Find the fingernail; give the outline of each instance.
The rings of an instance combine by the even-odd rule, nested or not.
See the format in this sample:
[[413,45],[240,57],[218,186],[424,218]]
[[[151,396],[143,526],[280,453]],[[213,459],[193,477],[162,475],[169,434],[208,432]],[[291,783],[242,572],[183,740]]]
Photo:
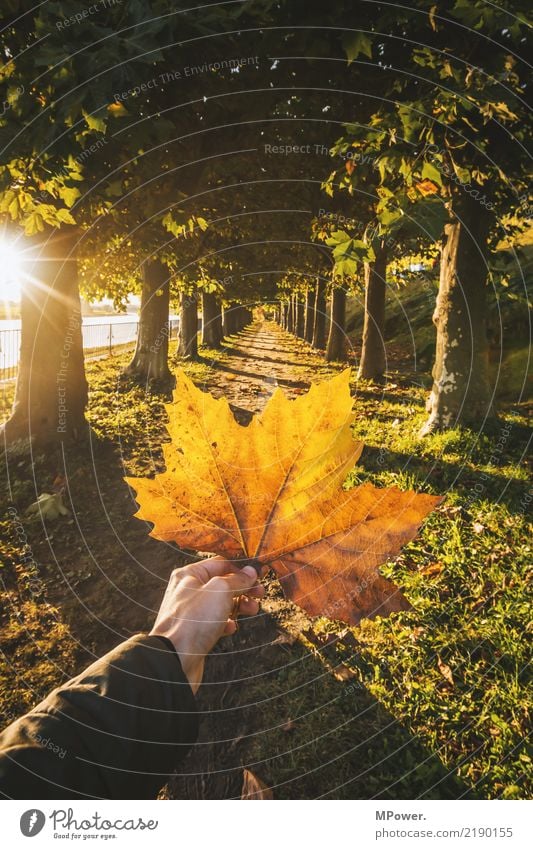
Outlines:
[[247,565],[242,568],[242,572],[248,576],[248,577],[257,579],[257,572],[255,568],[251,565]]

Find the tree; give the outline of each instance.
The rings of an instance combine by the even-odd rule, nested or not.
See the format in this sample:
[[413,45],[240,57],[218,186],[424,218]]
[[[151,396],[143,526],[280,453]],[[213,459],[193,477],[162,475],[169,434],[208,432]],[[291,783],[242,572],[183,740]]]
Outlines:
[[348,357],[348,348],[345,328],[346,308],[346,280],[353,284],[353,278],[361,262],[372,262],[376,259],[372,247],[363,240],[353,238],[346,230],[334,229],[319,229],[315,236],[324,241],[330,247],[334,264],[332,273],[333,283],[331,299],[330,324],[326,349],[326,361],[345,361]]
[[301,293],[296,293],[294,296],[295,322],[295,329],[294,327],[295,335],[299,338],[304,338],[305,320],[305,305]]
[[384,241],[380,239],[380,244],[374,247],[375,261],[364,263],[365,275],[365,306],[363,335],[361,356],[358,373],[358,377],[370,380],[382,380],[386,364],[385,339],[385,311],[387,256],[387,249]]
[[[195,58],[196,39],[219,31],[235,14],[220,7],[197,15],[174,9],[168,0],[137,0],[132,4],[110,4],[78,19],[79,5],[71,1],[41,4],[20,16],[17,1],[6,3],[0,12],[0,47],[4,61],[0,77],[0,99],[9,106],[0,115],[0,215],[22,225],[27,235],[48,234],[48,227],[62,228],[75,224],[90,229],[98,217],[105,215],[117,225],[117,231],[128,229],[125,204],[117,214],[115,198],[127,197],[146,180],[145,155],[148,150],[162,151],[162,142],[175,136],[173,123],[150,110],[150,96],[168,103],[170,90],[160,73],[175,68],[175,52],[171,57],[162,50],[162,32],[170,48],[181,38],[180,59]],[[48,358],[60,355],[68,327],[67,312],[57,309],[54,296],[43,298],[35,295],[43,310],[42,323]],[[26,282],[23,295],[20,400],[32,365],[28,362],[35,317],[28,299],[34,288]],[[153,320],[148,305],[142,313],[136,371],[143,360],[147,376],[166,371],[160,362],[164,346],[152,352],[143,340],[150,337]],[[33,391],[26,398],[30,407],[27,424],[39,437],[44,430],[52,434],[51,412],[41,415],[43,400]],[[80,429],[73,389],[67,433],[77,433]],[[69,29],[69,51],[65,53],[65,19],[76,16],[76,25]],[[34,269],[34,278],[47,282],[50,277],[51,268]],[[142,264],[151,251],[140,244],[138,262]],[[80,336],[80,393],[82,399],[84,382]],[[154,77],[146,87],[137,85],[138,80],[145,80],[148,72]],[[66,300],[75,305],[79,295],[70,290]],[[50,362],[49,372],[60,372],[60,361]],[[115,122],[126,119],[129,123],[118,131]],[[20,419],[21,403],[17,403],[13,418]],[[65,288],[59,273],[54,288]],[[14,419],[5,432],[17,433]],[[76,280],[76,273],[71,273],[71,286]],[[43,386],[49,380],[43,370]],[[121,283],[119,298],[125,294]],[[146,316],[149,327],[142,327]],[[148,205],[143,201],[144,215]],[[132,216],[133,202],[128,211]]]
[[326,282],[318,276],[316,285],[315,306],[314,324],[313,328],[312,345],[315,349],[323,350],[325,348],[326,340]]
[[125,375],[146,381],[169,382],[172,377],[168,365],[169,315],[169,271],[165,264],[158,259],[148,259],[143,264],[143,284],[142,289],[139,326],[135,351],[131,361],[124,371]]
[[180,306],[180,325],[178,347],[178,356],[189,359],[196,359],[198,355],[198,308],[196,294],[192,293],[183,293],[181,297]]
[[[380,57],[381,97],[365,125],[350,124],[342,141],[373,159],[380,176],[378,216],[385,228],[389,228],[422,198],[438,198],[448,220],[442,235],[442,267],[436,313],[437,351],[428,418],[422,434],[460,424],[481,423],[495,416],[488,370],[486,319],[488,283],[486,252],[499,228],[498,215],[506,214],[525,189],[524,172],[527,120],[524,109],[525,65],[520,58],[526,33],[526,5],[523,1],[490,8],[484,2],[457,0],[453,3],[417,0],[412,9],[390,10],[375,6],[365,43],[371,55]],[[459,309],[471,317],[470,325],[452,314]],[[466,262],[474,250],[479,263]],[[472,233],[486,242],[482,245],[473,242]]]
[[2,427],[2,435],[7,442],[30,438],[41,444],[78,441],[86,436],[88,427],[85,417],[87,398],[87,386],[84,370],[81,329],[81,309],[77,283],[76,245],[79,235],[74,228],[61,229],[47,228],[44,232],[30,241],[32,246],[26,253],[26,271],[21,304],[22,333],[20,359],[13,408],[9,418]]
[[313,332],[315,321],[315,312],[316,290],[314,287],[308,286],[305,295],[305,310],[304,333],[304,337],[305,341],[311,344],[313,340]]
[[[492,401],[493,395],[488,376],[488,344],[486,318],[488,233],[489,229],[489,214],[479,209],[476,200],[466,197],[456,203],[454,219],[446,226],[441,259],[439,290],[433,320],[437,328],[437,342],[433,376],[434,382],[427,404],[429,415],[420,435],[450,426],[457,418],[468,421],[482,421],[495,415]],[[468,340],[470,352],[465,355],[464,339]]]
[[223,335],[222,326],[222,315],[220,303],[215,292],[209,292],[204,290],[202,293],[202,345],[212,348],[221,348]]
[[347,340],[345,329],[346,307],[346,289],[342,284],[333,286],[331,297],[331,310],[330,323],[326,351],[326,361],[346,361],[348,357]]

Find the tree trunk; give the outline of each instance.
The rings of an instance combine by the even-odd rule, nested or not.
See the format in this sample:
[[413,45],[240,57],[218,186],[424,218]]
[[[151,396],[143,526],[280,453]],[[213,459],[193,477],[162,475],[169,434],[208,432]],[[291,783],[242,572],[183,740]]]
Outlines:
[[216,349],[222,347],[222,316],[219,301],[214,293],[202,292],[202,335],[201,340],[203,345]]
[[182,294],[180,304],[180,325],[177,355],[183,358],[196,359],[198,355],[198,307],[196,297],[197,296]]
[[235,308],[235,316],[236,332],[239,333],[250,323],[251,319],[251,314],[249,310],[242,305],[237,305]]
[[312,345],[315,349],[324,350],[326,343],[326,285],[324,280],[318,279],[316,285],[315,312],[313,332]]
[[444,241],[441,257],[439,289],[433,320],[437,329],[436,355],[433,371],[434,384],[426,406],[430,416],[421,430],[421,435],[463,424],[477,423],[496,418],[488,372],[488,345],[486,323],[487,242],[490,220],[488,212],[473,199],[466,197],[455,207],[453,221],[445,226]]
[[234,335],[238,332],[237,327],[237,320],[236,305],[232,304],[223,308],[223,331],[224,337],[228,337]]
[[293,294],[292,299],[292,311],[293,315],[292,322],[292,331],[293,335],[297,336],[298,326],[298,300],[297,295]]
[[123,374],[145,382],[150,380],[161,381],[168,381],[172,379],[168,364],[169,310],[169,271],[160,260],[147,260],[143,266],[143,281],[139,323],[135,353],[129,365],[124,369]]
[[385,327],[386,272],[387,264],[387,251],[383,243],[375,249],[376,256],[375,263],[365,263],[364,273],[365,277],[365,302],[364,323],[361,358],[358,373],[358,377],[370,380],[381,380],[385,372],[386,362],[386,354],[384,337]]
[[287,317],[286,330],[292,334],[294,327],[294,319],[293,300],[292,295],[287,304]]
[[10,417],[1,428],[4,439],[9,442],[21,439],[33,439],[37,444],[76,441],[88,435],[88,427],[85,417],[88,393],[85,375],[81,326],[82,322],[77,273],[76,246],[78,235],[72,227],[46,231],[34,240],[35,248],[30,257],[21,295],[21,339],[20,358],[14,403]]
[[332,292],[331,313],[329,333],[326,352],[326,359],[328,362],[335,361],[347,361],[347,349],[345,329],[346,299],[346,290],[342,287],[335,287]]
[[315,288],[308,288],[306,292],[305,307],[304,338],[309,343],[311,343],[313,338],[313,333],[315,318],[315,308],[316,292]]
[[304,338],[305,320],[305,305],[304,301],[301,296],[297,296],[296,301],[296,333],[295,335],[299,338]]

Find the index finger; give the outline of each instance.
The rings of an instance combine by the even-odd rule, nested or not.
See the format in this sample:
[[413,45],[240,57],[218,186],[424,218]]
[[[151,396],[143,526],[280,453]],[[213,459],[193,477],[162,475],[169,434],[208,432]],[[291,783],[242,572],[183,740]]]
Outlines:
[[193,574],[205,583],[214,577],[227,575],[235,570],[233,562],[228,560],[221,556],[214,556],[212,557],[183,567],[183,573]]
[[267,568],[257,560],[250,558],[242,558],[234,560],[228,560],[222,556],[215,556],[183,567],[179,570],[180,574],[193,574],[205,583],[214,577],[227,575],[233,573],[238,573],[244,566],[251,565],[255,568],[258,578],[263,577]]

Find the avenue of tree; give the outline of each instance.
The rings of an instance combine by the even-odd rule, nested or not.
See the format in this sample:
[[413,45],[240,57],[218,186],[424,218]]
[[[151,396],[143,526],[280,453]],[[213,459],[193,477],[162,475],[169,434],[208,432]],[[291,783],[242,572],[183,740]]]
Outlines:
[[[528,201],[526,17],[528,5],[522,0],[495,7],[479,0],[414,0],[403,6],[342,0],[334,5],[288,0],[215,5],[180,12],[167,0],[111,4],[69,26],[67,39],[61,22],[80,11],[76,2],[44,3],[25,13],[22,3],[11,0],[1,10],[0,212],[6,233],[17,238],[25,257],[21,307],[22,343],[14,408],[3,428],[5,439],[80,440],[86,432],[87,391],[81,337],[80,291],[87,298],[111,297],[118,306],[133,293],[141,295],[139,337],[126,374],[156,389],[172,381],[168,358],[168,318],[171,307],[180,313],[179,357],[197,357],[199,344],[215,349],[250,321],[253,307],[262,303],[279,324],[333,361],[349,360],[351,342],[346,330],[347,305],[353,295],[365,306],[358,378],[382,382],[388,367],[385,331],[387,287],[411,284],[410,258],[433,271],[436,342],[428,416],[421,435],[457,425],[489,422],[497,416],[489,370],[487,311],[491,297],[504,298],[510,282],[500,260],[502,242],[512,264],[530,222]],[[58,405],[58,385],[67,403]],[[357,20],[360,27],[339,24]]]

